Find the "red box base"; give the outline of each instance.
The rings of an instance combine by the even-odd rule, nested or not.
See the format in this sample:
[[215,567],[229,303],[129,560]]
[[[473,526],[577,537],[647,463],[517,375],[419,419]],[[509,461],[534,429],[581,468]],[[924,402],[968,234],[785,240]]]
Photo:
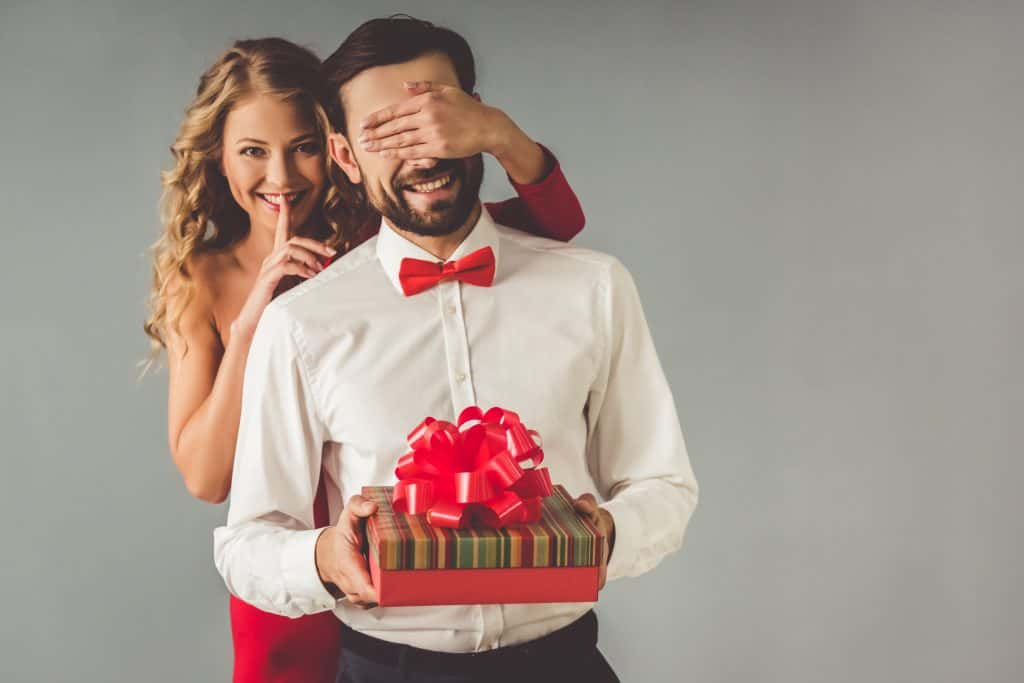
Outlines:
[[572,602],[596,602],[598,597],[599,567],[561,567],[468,569],[381,570],[374,555],[369,553],[370,571],[380,606],[416,606],[458,604],[494,604]]

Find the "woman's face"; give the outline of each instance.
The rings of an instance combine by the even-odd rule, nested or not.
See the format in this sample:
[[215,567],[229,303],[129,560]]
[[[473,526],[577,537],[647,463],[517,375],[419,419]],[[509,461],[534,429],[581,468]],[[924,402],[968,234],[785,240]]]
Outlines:
[[280,201],[287,201],[291,210],[292,231],[306,223],[320,202],[326,182],[324,148],[311,115],[295,105],[270,95],[256,95],[241,102],[229,112],[225,122],[221,167],[236,203],[249,215],[252,229],[275,230]]

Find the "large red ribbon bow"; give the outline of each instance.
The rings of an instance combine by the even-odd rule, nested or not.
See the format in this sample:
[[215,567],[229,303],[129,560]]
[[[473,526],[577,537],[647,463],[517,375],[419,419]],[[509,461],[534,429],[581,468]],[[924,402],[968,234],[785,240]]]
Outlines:
[[407,435],[411,451],[400,458],[395,473],[399,480],[394,489],[392,504],[394,511],[427,515],[427,521],[434,526],[456,528],[469,526],[475,522],[486,526],[497,527],[537,521],[541,513],[541,499],[554,493],[547,468],[538,467],[544,457],[537,432],[525,428],[516,413],[495,407],[484,413],[479,407],[471,406],[462,412],[456,425],[428,417]]
[[441,281],[454,279],[478,286],[491,286],[495,272],[495,259],[493,249],[488,246],[473,252],[457,260],[441,263],[411,258],[403,258],[399,270],[399,279],[405,296],[411,296],[431,288]]

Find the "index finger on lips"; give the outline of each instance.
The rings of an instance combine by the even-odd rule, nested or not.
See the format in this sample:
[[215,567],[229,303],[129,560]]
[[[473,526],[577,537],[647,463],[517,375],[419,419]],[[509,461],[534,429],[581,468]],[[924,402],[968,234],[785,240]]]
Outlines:
[[283,194],[280,195],[279,214],[276,223],[274,245],[275,249],[280,248],[288,241],[290,228],[290,209],[287,201]]

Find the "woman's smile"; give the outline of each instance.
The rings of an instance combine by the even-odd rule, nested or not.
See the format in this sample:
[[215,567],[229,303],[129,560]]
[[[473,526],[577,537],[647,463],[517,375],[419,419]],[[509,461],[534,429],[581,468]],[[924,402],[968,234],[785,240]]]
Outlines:
[[265,193],[255,192],[254,194],[261,202],[265,208],[275,213],[280,212],[280,204],[283,199],[293,211],[305,198],[308,194],[308,189],[295,192],[283,193]]

